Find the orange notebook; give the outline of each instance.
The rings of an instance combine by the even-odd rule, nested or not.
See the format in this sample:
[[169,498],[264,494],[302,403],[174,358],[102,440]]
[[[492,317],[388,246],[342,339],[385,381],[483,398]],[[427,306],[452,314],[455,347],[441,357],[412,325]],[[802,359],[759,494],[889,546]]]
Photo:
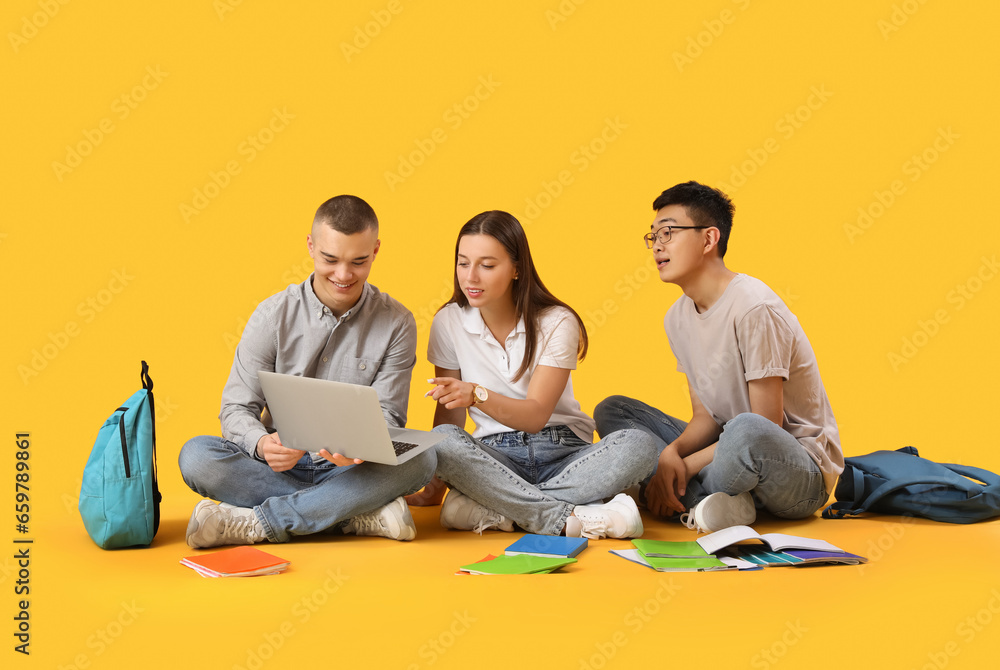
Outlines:
[[252,546],[240,546],[208,554],[204,554],[182,558],[180,563],[192,568],[205,577],[238,577],[277,574],[285,570],[289,564],[287,560],[271,555]]

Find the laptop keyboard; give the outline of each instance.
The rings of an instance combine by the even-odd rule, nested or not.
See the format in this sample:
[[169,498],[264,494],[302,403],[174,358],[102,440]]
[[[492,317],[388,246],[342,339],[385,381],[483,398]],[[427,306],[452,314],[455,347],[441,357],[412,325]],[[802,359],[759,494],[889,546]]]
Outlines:
[[414,448],[418,446],[418,444],[399,441],[393,441],[394,450],[397,456],[399,456]]

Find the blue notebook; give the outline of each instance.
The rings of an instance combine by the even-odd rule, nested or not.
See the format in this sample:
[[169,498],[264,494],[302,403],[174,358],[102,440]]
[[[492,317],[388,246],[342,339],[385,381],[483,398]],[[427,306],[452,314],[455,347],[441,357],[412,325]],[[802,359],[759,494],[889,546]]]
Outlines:
[[588,543],[587,538],[577,538],[531,534],[525,535],[505,549],[505,554],[510,556],[521,554],[527,554],[546,557],[575,557],[585,549]]

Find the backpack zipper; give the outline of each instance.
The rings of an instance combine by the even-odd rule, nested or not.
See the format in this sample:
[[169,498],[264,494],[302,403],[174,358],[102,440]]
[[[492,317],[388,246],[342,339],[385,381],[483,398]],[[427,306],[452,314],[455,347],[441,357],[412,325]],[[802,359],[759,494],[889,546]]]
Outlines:
[[119,421],[120,440],[122,447],[122,454],[126,477],[127,478],[131,478],[130,466],[127,447],[127,439],[125,427],[124,413],[129,408],[125,407],[119,407],[116,411],[122,411],[123,413]]

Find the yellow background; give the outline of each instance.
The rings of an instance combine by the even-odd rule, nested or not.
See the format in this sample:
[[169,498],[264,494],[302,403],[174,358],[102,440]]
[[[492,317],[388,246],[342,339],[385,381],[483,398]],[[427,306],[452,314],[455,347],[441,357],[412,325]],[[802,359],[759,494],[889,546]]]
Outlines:
[[[641,662],[740,666],[983,667],[994,663],[1000,631],[996,523],[962,527],[888,519],[760,526],[824,538],[873,559],[870,566],[665,577],[608,555],[626,542],[597,541],[565,575],[497,580],[454,577],[457,566],[503,550],[511,536],[446,533],[437,527],[436,509],[414,511],[421,539],[408,545],[375,538],[322,538],[271,548],[294,566],[282,577],[207,582],[180,565],[186,519],[198,498],[180,480],[175,457],[186,438],[218,431],[218,399],[243,325],[258,301],[310,273],[304,238],[316,206],[339,192],[365,197],[380,215],[382,246],[371,281],[412,308],[420,329],[409,425],[429,428],[433,405],[421,399],[431,367],[423,358],[430,316],[450,292],[454,234],[482,209],[508,209],[524,221],[540,273],[553,292],[574,306],[590,325],[591,353],[573,378],[585,411],[611,393],[629,393],[684,417],[690,409],[660,322],[679,290],[659,282],[642,242],[659,191],[688,178],[728,188],[738,208],[727,263],[772,285],[798,315],[814,346],[848,455],[913,444],[927,457],[1000,469],[995,447],[998,229],[994,222],[998,143],[996,8],[992,3],[731,1],[681,3],[550,0],[485,5],[457,2],[226,3],[207,0],[170,5],[9,0],[2,11],[4,210],[0,238],[5,315],[2,375],[5,501],[14,499],[14,433],[32,433],[31,657],[13,652],[16,570],[12,503],[0,521],[0,636],[5,667],[124,667],[145,658],[155,667],[503,667],[623,667]],[[86,537],[75,508],[81,471],[101,421],[136,389],[142,358],[155,381],[164,523],[152,549],[102,553]],[[647,538],[688,539],[686,530],[647,519]]]

